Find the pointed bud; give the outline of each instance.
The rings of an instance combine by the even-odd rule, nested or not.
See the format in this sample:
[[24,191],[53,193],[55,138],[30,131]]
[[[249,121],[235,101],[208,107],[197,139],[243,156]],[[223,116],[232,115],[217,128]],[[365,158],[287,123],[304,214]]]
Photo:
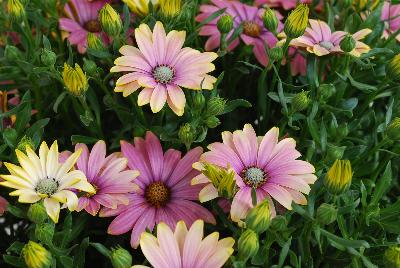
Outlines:
[[309,10],[308,6],[304,4],[299,4],[289,15],[285,22],[284,27],[284,32],[288,38],[295,38],[299,37],[303,35],[308,24],[308,20]]
[[275,11],[267,7],[262,18],[263,20],[264,25],[270,32],[275,33],[276,33],[278,26],[278,22],[279,22],[277,17]]
[[385,267],[390,268],[399,268],[400,266],[400,246],[392,246],[387,249],[384,254]]
[[232,17],[228,14],[225,14],[220,17],[217,23],[217,27],[220,32],[221,33],[226,34],[230,32],[232,30],[233,26],[233,21]]
[[400,54],[398,54],[392,58],[387,66],[387,76],[391,79],[395,81],[396,81],[400,80]]
[[101,10],[100,9],[99,14],[98,16],[100,24],[104,32],[108,34],[109,36],[114,37],[115,37],[119,35],[122,29],[122,21],[120,16],[110,4],[105,4]]
[[252,257],[256,255],[259,249],[259,241],[257,233],[250,229],[246,229],[241,235],[238,241],[238,251],[239,257],[243,260],[247,260]]
[[179,139],[183,142],[188,150],[195,139],[196,135],[196,130],[188,123],[186,123],[182,125],[181,126],[178,133],[178,135]]
[[97,66],[95,62],[91,60],[84,58],[83,70],[87,73],[92,76],[95,76],[97,73]]
[[182,2],[182,0],[159,0],[159,5],[161,14],[162,14],[166,17],[173,17],[179,14],[181,10]]
[[271,224],[271,229],[278,231],[282,231],[286,229],[288,224],[287,220],[284,216],[280,215],[278,215],[272,219]]
[[323,225],[328,225],[336,221],[337,217],[338,209],[334,206],[330,204],[324,203],[317,209],[317,221]]
[[283,56],[283,51],[282,47],[277,46],[277,47],[272,48],[268,50],[268,55],[271,60],[275,62],[280,62],[282,60]]
[[204,121],[204,122],[208,128],[213,128],[217,127],[221,123],[219,119],[218,118],[214,116],[211,116],[207,118]]
[[225,108],[226,102],[227,101],[222,98],[218,97],[213,97],[208,101],[207,105],[206,114],[207,117],[212,116],[217,116],[223,113],[223,112]]
[[246,220],[247,228],[251,229],[260,234],[266,231],[269,227],[271,220],[271,216],[270,207],[268,199],[265,199],[265,200],[258,204],[256,207],[252,208],[246,218]]
[[395,117],[387,127],[385,132],[388,138],[389,138],[394,141],[400,140],[400,117]]
[[33,142],[31,138],[25,135],[22,138],[19,142],[17,146],[17,149],[23,152],[27,152],[26,151],[27,146],[34,150],[35,147]]
[[51,245],[53,239],[54,233],[54,224],[48,223],[39,223],[41,224],[37,224],[35,228],[35,237],[43,243],[47,245]]
[[349,160],[341,160],[337,159],[327,173],[325,177],[324,183],[330,193],[335,194],[339,194],[344,192],[350,187],[352,179],[352,171],[351,164]]
[[117,248],[112,249],[111,256],[111,260],[113,268],[130,268],[132,265],[132,257],[130,253],[125,249],[121,247],[117,247]]
[[50,267],[52,261],[52,257],[50,252],[45,249],[42,245],[32,241],[30,241],[23,247],[22,251],[22,255],[24,259],[25,263],[28,268],[45,268]]
[[12,61],[18,60],[22,58],[22,55],[20,51],[17,47],[10,45],[6,45],[4,52],[4,55],[7,60]]
[[81,68],[78,64],[75,64],[75,68],[74,68],[66,63],[65,62],[64,67],[63,73],[62,75],[64,83],[69,93],[75,96],[80,96],[84,94],[88,88],[88,81],[86,76],[83,72]]
[[347,34],[341,41],[340,43],[340,47],[343,51],[348,53],[352,51],[355,47],[356,46],[356,42],[354,38],[353,38],[351,34]]
[[44,65],[50,67],[54,65],[56,61],[57,56],[56,55],[53,51],[47,49],[43,49],[41,55],[40,54],[41,61],[43,64]]
[[131,11],[135,14],[141,16],[145,16],[149,13],[149,9],[148,7],[150,3],[150,1],[153,5],[153,7],[156,7],[155,2],[156,4],[157,0],[156,1],[152,0],[153,1],[147,0],[121,0],[126,4],[127,4],[130,10]]
[[200,92],[196,92],[194,97],[193,100],[193,109],[199,112],[201,112],[205,104],[205,99],[204,95]]
[[48,216],[45,208],[41,202],[39,202],[37,203],[31,204],[29,209],[27,213],[27,216],[29,220],[37,224],[43,223],[44,221],[48,219]]
[[25,11],[24,7],[20,1],[21,0],[8,0],[7,5],[7,10],[10,17],[12,21],[20,22],[24,20],[25,16]]
[[89,32],[87,36],[87,42],[88,48],[95,50],[104,50],[105,48],[103,43],[99,36],[93,33],[91,33]]
[[291,103],[293,112],[297,112],[305,110],[309,105],[311,101],[308,96],[309,92],[310,91],[303,91],[301,92],[296,94],[293,98]]
[[202,172],[211,182],[218,192],[218,197],[223,197],[229,199],[233,197],[235,193],[235,189],[236,183],[234,177],[235,172],[231,169],[222,168],[218,166],[206,163],[204,163]]
[[335,86],[332,84],[321,84],[318,89],[318,93],[321,99],[321,100],[325,101],[329,99],[329,98],[335,94],[336,90]]

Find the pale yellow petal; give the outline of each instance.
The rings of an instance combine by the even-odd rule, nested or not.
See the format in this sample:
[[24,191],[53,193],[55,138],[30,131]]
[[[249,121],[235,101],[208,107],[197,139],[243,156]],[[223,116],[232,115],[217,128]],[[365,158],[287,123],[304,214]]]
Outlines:
[[58,152],[58,145],[57,141],[54,141],[50,148],[50,149],[47,156],[46,165],[46,171],[47,177],[52,178],[56,178],[56,175],[60,165],[59,163]]
[[59,219],[60,207],[60,203],[56,200],[52,198],[46,198],[43,203],[47,213],[52,220],[56,223],[57,223]]
[[69,172],[73,167],[80,156],[82,151],[82,148],[81,148],[69,156],[67,160],[62,164],[57,173],[55,178],[61,178]]
[[36,183],[39,179],[39,175],[37,170],[36,170],[34,165],[30,159],[22,152],[18,150],[15,151],[18,160],[21,166],[26,172],[30,177],[30,181],[32,181],[32,183]]

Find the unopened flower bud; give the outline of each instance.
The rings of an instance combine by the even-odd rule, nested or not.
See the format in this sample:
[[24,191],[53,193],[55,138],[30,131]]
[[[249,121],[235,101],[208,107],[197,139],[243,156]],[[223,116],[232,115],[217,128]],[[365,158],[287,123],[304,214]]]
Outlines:
[[204,95],[200,92],[196,92],[194,97],[193,100],[193,109],[195,109],[197,111],[201,112],[203,108],[205,103],[205,99]]
[[288,38],[295,38],[299,37],[303,35],[308,24],[308,20],[309,10],[308,6],[304,4],[299,4],[289,15],[286,20],[284,26],[284,32]]
[[22,56],[21,53],[17,47],[10,45],[6,45],[4,52],[4,55],[6,59],[10,61],[14,61],[16,60],[21,59]]
[[318,207],[316,216],[319,223],[326,225],[333,223],[337,218],[338,209],[334,206],[330,204],[324,203],[319,207]]
[[329,98],[335,94],[336,90],[335,86],[332,84],[321,84],[318,89],[318,93],[321,99],[321,100],[325,101],[329,99]]
[[400,80],[400,54],[395,55],[390,61],[387,66],[387,76],[391,79],[396,81]]
[[238,253],[241,259],[246,260],[256,255],[259,249],[259,241],[257,233],[250,229],[246,229],[241,235],[238,241]]
[[93,33],[88,33],[87,38],[87,44],[88,48],[95,50],[104,50],[104,48],[105,48],[103,43],[99,36]]
[[185,144],[187,148],[190,148],[190,146],[193,142],[196,136],[196,130],[192,126],[190,123],[184,123],[180,128],[178,134],[179,139]]
[[87,73],[92,76],[95,76],[97,73],[97,66],[95,62],[91,60],[84,58],[83,70]]
[[209,116],[217,116],[223,113],[223,112],[225,108],[226,100],[222,99],[224,98],[217,97],[213,97],[208,101],[207,106],[206,114],[209,118]]
[[[231,169],[222,168],[218,166],[206,163],[204,162],[202,172],[211,182],[218,192],[218,196],[223,197],[229,199],[234,196],[236,183],[234,177],[235,172]],[[209,201],[209,199],[205,200],[201,194],[199,196],[201,202]]]
[[64,65],[63,75],[62,73],[64,83],[69,93],[70,93],[75,96],[80,96],[84,94],[88,88],[88,81],[86,76],[83,72],[81,68],[78,64],[75,64],[75,68],[74,68],[66,63]]
[[23,152],[26,152],[26,148],[28,145],[33,151],[35,147],[33,142],[31,138],[25,135],[26,136],[23,136],[17,145],[17,149]]
[[166,17],[173,17],[179,14],[181,10],[182,2],[182,0],[159,0],[159,5],[161,14],[162,14]]
[[275,33],[276,33],[278,26],[278,22],[279,22],[277,17],[275,11],[274,11],[268,7],[267,7],[262,18],[263,20],[264,25],[270,32]]
[[219,119],[218,118],[214,116],[209,116],[211,117],[206,118],[204,121],[207,127],[212,128],[218,127],[217,126],[221,123]]
[[12,21],[21,22],[25,17],[25,9],[20,0],[8,0],[7,5],[7,10],[10,17]]
[[348,135],[349,134],[349,130],[347,124],[345,123],[346,124],[342,124],[338,126],[337,131],[337,138],[342,139]]
[[396,117],[390,122],[386,129],[386,133],[387,137],[394,141],[400,140],[400,117]]
[[101,10],[100,9],[99,14],[98,16],[100,24],[104,32],[108,34],[109,36],[114,37],[118,36],[120,33],[122,29],[122,21],[120,15],[114,10],[110,4],[105,4]]
[[112,249],[111,254],[111,261],[113,268],[130,268],[132,265],[132,257],[128,250],[125,249],[121,247],[116,247],[118,248]]
[[268,228],[270,224],[271,220],[271,214],[270,207],[268,199],[266,199],[253,208],[250,211],[246,218],[247,229],[248,228],[249,228],[253,230],[259,234],[265,232]]
[[334,194],[338,194],[342,193],[348,189],[351,184],[352,178],[352,171],[351,164],[349,160],[341,160],[337,159],[327,173],[325,177],[324,183],[330,193]]
[[271,60],[275,62],[280,62],[282,60],[283,56],[283,51],[282,47],[278,46],[273,48],[272,48],[268,50],[268,55]]
[[231,16],[227,14],[225,14],[220,17],[217,23],[217,27],[220,32],[221,33],[226,34],[230,32],[232,30],[233,26],[233,20]]
[[390,268],[399,268],[400,266],[400,246],[392,246],[385,250],[384,257],[385,267]]
[[149,13],[149,9],[148,7],[151,2],[154,8],[158,6],[156,5],[158,1],[156,0],[123,0],[121,1],[128,5],[129,9],[135,14],[141,16],[145,16]]
[[281,215],[278,215],[272,219],[271,224],[271,229],[278,231],[281,231],[286,229],[288,223],[286,218],[285,217]]
[[54,225],[50,223],[39,223],[41,224],[37,224],[35,228],[35,237],[45,244],[49,245],[52,242],[54,234]]
[[27,216],[29,220],[37,224],[39,224],[43,222],[47,219],[48,219],[48,216],[45,208],[41,202],[36,203],[32,204],[31,203],[29,210],[28,208]]
[[25,263],[28,268],[45,268],[50,267],[52,261],[52,257],[50,252],[45,249],[42,245],[32,241],[30,241],[23,247],[22,251],[22,255],[24,259]]
[[49,67],[54,65],[56,61],[57,56],[56,55],[53,51],[47,49],[43,49],[41,54],[40,56],[42,64]]
[[307,91],[303,91],[301,92],[296,94],[293,98],[291,103],[292,109],[293,112],[297,112],[305,110],[309,105],[311,101],[310,100],[308,96],[309,92]]
[[348,53],[352,51],[355,47],[356,46],[356,42],[354,38],[353,38],[351,34],[347,34],[341,41],[340,43],[340,47],[343,51]]

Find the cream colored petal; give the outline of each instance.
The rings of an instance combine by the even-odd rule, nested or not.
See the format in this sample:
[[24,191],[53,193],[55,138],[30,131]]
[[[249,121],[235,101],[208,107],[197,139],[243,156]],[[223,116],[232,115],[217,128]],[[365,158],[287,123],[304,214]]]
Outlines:
[[34,165],[30,159],[22,152],[18,150],[16,150],[16,155],[19,162],[21,166],[26,172],[30,177],[29,177],[31,182],[34,183],[36,183],[39,179],[39,175],[37,170],[36,170]]
[[61,203],[66,203],[69,210],[72,211],[76,210],[76,209],[78,205],[78,198],[76,195],[76,194],[71,191],[66,190],[62,190],[62,191],[56,193],[51,196],[51,197],[55,199]]
[[31,181],[30,177],[26,172],[24,169],[19,166],[9,163],[4,162],[4,164],[9,171],[11,175],[14,175],[19,177],[25,180],[26,181],[30,182]]
[[62,164],[57,173],[55,178],[61,178],[65,176],[73,167],[80,156],[82,151],[82,148],[81,148],[69,156],[67,160]]
[[47,143],[43,141],[39,149],[39,156],[41,164],[43,174],[47,174],[46,169],[47,156],[49,151],[49,149]]
[[43,203],[47,213],[52,220],[56,223],[58,222],[59,218],[60,208],[60,204],[56,199],[50,198],[46,198],[45,200],[44,198],[44,203]]
[[12,183],[15,185],[19,186],[19,188],[33,189],[34,188],[34,184],[31,182],[25,180],[18,176],[12,175],[2,175],[1,178],[2,178],[8,182]]
[[27,189],[21,189],[23,190],[18,190],[14,191],[9,194],[11,196],[19,196],[18,202],[23,203],[35,203],[41,199],[41,196],[40,196],[35,192],[33,190]]
[[202,189],[199,193],[199,201],[202,203],[209,201],[218,197],[218,192],[214,185],[210,183]]
[[186,236],[188,232],[188,230],[184,221],[182,221],[182,220],[178,222],[175,229],[174,236],[178,244],[181,254],[183,253],[183,249]]
[[96,192],[95,188],[86,180],[80,180],[80,181],[72,185],[72,188],[74,188],[88,193],[95,194]]
[[47,156],[46,167],[46,172],[48,177],[51,178],[56,178],[56,175],[60,165],[59,163],[58,152],[58,145],[57,141],[54,141],[50,148],[49,152]]
[[34,166],[39,178],[43,178],[45,175],[42,170],[41,165],[40,159],[39,158],[35,152],[28,146],[26,148],[26,152],[28,157],[31,161]]
[[76,184],[80,181],[82,180],[86,180],[86,176],[85,175],[82,171],[78,170],[74,170],[64,175],[63,177],[59,178],[58,177],[59,184],[60,182],[59,190],[63,190],[63,189],[71,187],[71,186]]

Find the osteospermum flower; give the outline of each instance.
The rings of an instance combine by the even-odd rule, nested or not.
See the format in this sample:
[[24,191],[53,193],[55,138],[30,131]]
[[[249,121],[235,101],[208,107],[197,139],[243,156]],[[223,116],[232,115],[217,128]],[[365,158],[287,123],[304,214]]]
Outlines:
[[46,143],[42,142],[39,151],[39,157],[28,145],[26,148],[26,154],[17,149],[15,152],[21,167],[10,163],[4,163],[6,167],[9,171],[11,175],[0,175],[5,181],[0,182],[0,185],[7,187],[17,189],[9,194],[12,196],[19,196],[18,201],[22,203],[36,203],[42,199],[48,215],[54,222],[58,222],[60,207],[60,203],[66,204],[69,210],[73,211],[77,208],[78,202],[78,198],[72,190],[79,190],[91,193],[95,193],[95,189],[88,183],[84,174],[78,170],[72,170],[74,165],[81,153],[81,150],[74,153],[62,164],[59,163],[59,155],[57,141],[54,142],[49,149]]
[[[196,17],[197,22],[202,22],[210,17],[215,12],[221,9],[226,9],[224,13],[229,15],[233,18],[234,26],[230,33],[227,34],[227,40],[229,40],[235,29],[242,25],[243,27],[243,31],[239,38],[247,45],[253,45],[253,52],[259,63],[265,66],[268,64],[268,59],[265,46],[273,47],[277,41],[277,38],[265,28],[262,19],[265,10],[236,1],[211,0],[213,5],[201,5],[200,8],[201,13]],[[209,36],[208,40],[206,41],[205,48],[208,51],[218,48],[220,44],[221,35],[217,27],[218,17],[203,26],[198,35],[205,36]],[[238,38],[229,45],[228,50],[232,50],[239,45],[240,42]],[[281,31],[283,23],[279,22],[278,31]],[[283,17],[278,13],[276,13],[279,20]]]
[[164,222],[173,229],[178,221],[183,220],[189,227],[196,219],[201,219],[211,223],[216,223],[213,215],[206,209],[194,202],[198,200],[198,194],[202,186],[191,186],[190,183],[192,178],[200,173],[192,168],[192,164],[198,160],[203,150],[199,147],[190,150],[182,159],[180,151],[170,149],[164,153],[157,137],[152,132],[147,132],[145,139],[139,138],[135,138],[134,145],[123,141],[121,143],[121,149],[123,154],[128,160],[128,165],[130,169],[139,171],[140,175],[134,180],[140,189],[130,195],[130,201],[129,205],[122,205],[114,210],[105,208],[100,211],[100,216],[111,216],[118,215],[113,221],[107,230],[109,234],[117,235],[125,233],[132,229],[131,240],[131,245],[135,248],[138,246],[141,233],[147,229],[152,231],[156,223]]
[[162,22],[157,22],[152,33],[148,25],[142,23],[135,31],[135,36],[138,48],[126,45],[121,48],[120,53],[124,55],[115,60],[115,66],[111,68],[111,72],[129,72],[118,79],[114,90],[117,92],[122,92],[125,97],[143,87],[138,97],[138,105],[141,106],[150,103],[151,110],[155,113],[159,112],[167,102],[170,108],[179,116],[183,115],[186,101],[184,93],[181,87],[197,90],[202,89],[212,90],[216,78],[207,74],[216,68],[211,62],[217,58],[217,54],[209,52],[202,53],[192,48],[182,48],[185,38],[185,31],[171,31],[166,35]]
[[[174,233],[167,224],[163,223],[158,224],[157,229],[157,237],[147,233],[141,234],[140,244],[142,251],[149,263],[155,268],[200,268],[204,267],[219,268],[223,266],[233,252],[234,239],[230,237],[219,240],[219,232],[214,232],[203,239],[204,233],[204,222],[201,220],[196,220],[188,231],[184,221],[178,221]],[[144,268],[148,266],[136,265],[132,268]]]
[[[87,145],[78,143],[75,147],[75,152],[82,151],[82,153],[78,159],[75,166],[76,169],[82,171],[86,176],[89,182],[96,190],[96,194],[87,194],[79,198],[77,211],[85,210],[92,215],[95,216],[102,206],[112,209],[116,209],[118,205],[123,204],[127,205],[129,201],[128,193],[132,192],[137,189],[137,185],[132,182],[139,175],[139,171],[127,170],[127,158],[119,157],[117,153],[112,154],[106,157],[106,145],[104,141],[98,141],[93,147],[90,153]],[[67,155],[71,153],[66,153]]]
[[67,32],[67,37],[70,43],[77,46],[79,53],[85,53],[87,46],[87,39],[88,33],[92,33],[102,38],[104,43],[108,43],[108,39],[106,35],[102,30],[100,24],[98,20],[98,16],[99,10],[110,0],[98,0],[94,1],[82,0],[70,0],[65,4],[64,11],[65,17],[59,19],[59,26],[61,30]]
[[[385,29],[383,33],[383,38],[387,38],[391,35],[396,33],[400,28],[400,4],[392,4],[388,1],[385,1],[382,8],[381,20],[384,21],[385,25]],[[400,43],[400,33],[397,33],[396,38]]]
[[[313,184],[317,178],[314,174],[315,170],[313,166],[309,163],[301,160],[296,160],[302,155],[295,149],[296,143],[292,138],[285,138],[278,142],[279,130],[275,127],[268,131],[264,137],[257,137],[253,128],[250,124],[246,124],[243,130],[238,130],[232,133],[227,131],[222,133],[223,143],[218,142],[208,145],[209,151],[202,155],[201,160],[203,162],[214,164],[224,168],[231,167],[235,172],[235,177],[236,183],[239,188],[233,199],[231,210],[231,217],[235,222],[245,218],[249,210],[252,206],[251,188],[255,189],[258,203],[267,198],[270,204],[272,217],[276,214],[272,200],[274,200],[286,208],[290,210],[292,202],[300,204],[306,204],[307,200],[304,195],[309,193],[310,189],[309,184]],[[218,193],[212,184],[208,184],[200,193],[200,200],[209,200],[217,197]],[[208,178],[201,174],[192,180],[192,184],[205,183],[209,182]]]
[[0,216],[4,214],[3,213],[7,210],[7,207],[8,203],[6,199],[0,196]]

